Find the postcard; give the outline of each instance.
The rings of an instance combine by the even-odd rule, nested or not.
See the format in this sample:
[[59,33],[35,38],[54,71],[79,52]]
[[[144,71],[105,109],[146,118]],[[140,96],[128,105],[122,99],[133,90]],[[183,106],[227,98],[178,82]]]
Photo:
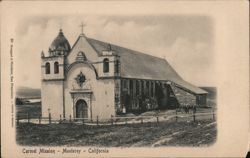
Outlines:
[[145,157],[245,157],[249,149],[249,2],[245,1],[112,1],[2,1],[1,6],[1,147],[2,157]]

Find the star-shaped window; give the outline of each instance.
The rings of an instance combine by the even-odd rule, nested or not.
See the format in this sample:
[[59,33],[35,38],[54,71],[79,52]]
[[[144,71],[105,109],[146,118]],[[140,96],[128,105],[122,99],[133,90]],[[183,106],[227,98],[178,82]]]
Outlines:
[[81,88],[86,79],[84,74],[81,72],[80,72],[75,79],[77,83]]

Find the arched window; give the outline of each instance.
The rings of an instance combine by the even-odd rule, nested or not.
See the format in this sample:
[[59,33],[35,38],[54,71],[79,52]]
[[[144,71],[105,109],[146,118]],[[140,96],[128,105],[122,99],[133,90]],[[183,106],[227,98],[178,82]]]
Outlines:
[[119,73],[120,64],[119,60],[115,60],[115,73]]
[[103,61],[103,72],[105,73],[109,72],[109,59],[105,58]]
[[46,74],[50,74],[50,63],[48,61],[45,65],[45,72]]
[[54,64],[54,73],[57,74],[59,73],[59,64],[60,63],[56,62]]

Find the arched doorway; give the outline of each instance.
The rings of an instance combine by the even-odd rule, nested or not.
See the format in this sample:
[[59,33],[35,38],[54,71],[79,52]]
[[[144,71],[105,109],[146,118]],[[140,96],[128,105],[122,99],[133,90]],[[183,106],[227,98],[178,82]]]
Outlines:
[[88,118],[88,110],[87,103],[83,100],[81,99],[77,101],[75,106],[76,110],[76,118]]

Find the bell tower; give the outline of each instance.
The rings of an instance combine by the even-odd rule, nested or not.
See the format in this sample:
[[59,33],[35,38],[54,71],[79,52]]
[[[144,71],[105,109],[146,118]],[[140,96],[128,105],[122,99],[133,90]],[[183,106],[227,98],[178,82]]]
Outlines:
[[98,73],[99,77],[104,78],[108,78],[113,77],[111,78],[116,78],[120,76],[120,58],[117,54],[115,50],[113,50],[110,44],[108,44],[106,50],[103,50],[102,54],[100,55],[99,59],[101,62],[99,64]]
[[45,57],[43,51],[41,56],[42,60],[42,78],[45,80],[51,80],[55,79],[60,80],[64,79],[64,72],[65,56],[69,53],[70,49],[70,45],[68,41],[63,34],[62,30],[61,28],[57,37],[56,37],[49,48],[47,57]]
[[[64,82],[65,76],[64,77],[65,63],[65,58],[70,51],[71,49],[70,45],[68,41],[65,37],[62,31],[60,28],[58,36],[54,39],[48,50],[48,54],[46,57],[43,51],[41,54],[41,70],[42,86],[41,90],[42,96],[42,113],[43,117],[47,117],[50,112],[53,118],[65,117],[65,111],[63,95]],[[53,94],[53,97],[51,97],[51,94]]]

